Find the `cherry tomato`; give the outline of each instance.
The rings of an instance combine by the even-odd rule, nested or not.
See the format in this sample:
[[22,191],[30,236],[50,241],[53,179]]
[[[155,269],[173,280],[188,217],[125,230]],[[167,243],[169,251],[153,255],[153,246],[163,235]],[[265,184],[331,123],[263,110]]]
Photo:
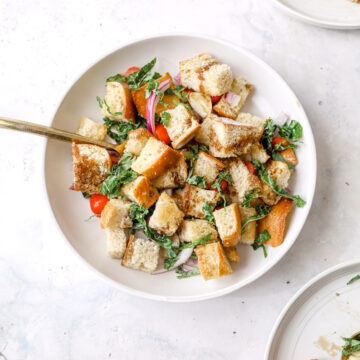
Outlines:
[[140,68],[136,67],[131,67],[125,72],[124,76],[127,77],[131,74],[140,70]]
[[214,105],[216,103],[221,99],[222,95],[218,95],[220,96],[213,96],[212,95],[211,100]]
[[194,90],[190,88],[186,88],[182,91],[185,91],[189,93],[194,92]]
[[164,142],[166,145],[170,144],[170,139],[167,131],[164,125],[160,123],[156,125],[155,130],[156,135],[159,140]]
[[98,215],[101,214],[101,213],[104,208],[106,204],[109,200],[107,196],[106,195],[98,194],[93,194],[90,198],[90,206],[93,213]]
[[119,159],[120,158],[115,155],[110,155],[111,160],[113,164],[117,164],[119,160]]
[[272,145],[274,146],[278,144],[285,145],[283,146],[288,145],[291,143],[283,139],[283,137],[279,136],[276,137],[274,137],[272,141]]
[[246,166],[247,166],[248,170],[251,174],[255,174],[255,168],[253,164],[251,162],[247,161],[243,161]]
[[225,207],[223,206],[219,206],[215,208],[214,211],[217,210],[223,209]]
[[[221,192],[224,192],[226,189],[228,185],[228,182],[224,179],[223,178],[220,182]],[[217,193],[218,191],[218,189],[216,189],[211,186],[211,189],[216,191]]]

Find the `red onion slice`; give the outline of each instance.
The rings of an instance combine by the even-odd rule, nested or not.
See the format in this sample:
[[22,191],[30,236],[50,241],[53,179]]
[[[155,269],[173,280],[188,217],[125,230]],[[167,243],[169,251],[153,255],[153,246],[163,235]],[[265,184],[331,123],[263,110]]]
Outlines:
[[156,271],[151,274],[155,275],[165,273],[169,271],[173,270],[179,266],[187,262],[190,257],[191,257],[193,250],[193,248],[187,248],[183,250],[182,250],[179,255],[177,260],[173,266],[169,269],[168,270],[162,269]]
[[[152,92],[150,96],[147,101],[146,111],[146,115],[148,131],[155,135],[155,111],[158,103],[161,97],[153,92]],[[164,92],[170,87],[170,79],[167,79],[160,83],[159,87],[159,91]]]
[[73,183],[69,188],[69,190],[75,190],[74,185]]
[[274,122],[279,125],[283,125],[290,120],[290,116],[284,112],[282,112],[284,111],[280,112],[278,116],[274,119]]
[[241,97],[237,94],[233,92],[230,91],[226,93],[224,97],[226,101],[230,104],[230,106],[234,107],[238,105],[238,104],[241,99]]
[[173,78],[173,82],[174,80],[175,85],[179,85],[180,83],[180,73],[179,73]]

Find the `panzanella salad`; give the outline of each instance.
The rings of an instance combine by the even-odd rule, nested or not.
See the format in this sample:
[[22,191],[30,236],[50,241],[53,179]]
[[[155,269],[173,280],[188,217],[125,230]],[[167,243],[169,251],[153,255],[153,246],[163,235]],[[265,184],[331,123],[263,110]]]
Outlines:
[[117,74],[106,78],[106,94],[96,97],[103,117],[102,125],[88,118],[81,118],[77,130],[79,134],[98,140],[110,139],[121,145],[118,152],[87,144],[73,143],[74,189],[88,199],[93,213],[98,216],[106,235],[106,251],[110,257],[121,260],[122,266],[154,274],[164,273],[175,269],[179,280],[201,274],[205,280],[218,278],[232,273],[232,264],[240,261],[242,245],[250,245],[254,250],[261,249],[266,258],[266,246],[278,246],[282,244],[287,216],[293,206],[303,207],[306,201],[288,191],[288,182],[297,162],[295,151],[302,137],[302,126],[283,113],[276,119],[266,119],[240,111],[254,88],[242,77],[234,77],[229,66],[221,63],[206,53],[179,62],[179,74],[173,77],[168,73],[154,72],[156,57],[141,68],[131,67],[123,74]]

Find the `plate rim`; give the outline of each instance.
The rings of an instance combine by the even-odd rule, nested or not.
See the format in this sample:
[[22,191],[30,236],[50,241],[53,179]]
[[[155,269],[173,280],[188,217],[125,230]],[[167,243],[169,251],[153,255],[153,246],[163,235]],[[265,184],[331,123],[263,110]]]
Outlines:
[[307,292],[311,287],[325,278],[329,275],[343,269],[356,265],[360,265],[360,258],[339,263],[326,269],[319,274],[312,278],[301,287],[290,299],[285,306],[281,311],[277,318],[273,327],[270,333],[267,344],[265,349],[264,360],[270,360],[269,356],[276,336],[280,326],[288,313],[291,309],[296,303],[299,298]]
[[360,29],[360,23],[350,23],[350,24],[339,22],[335,22],[323,20],[319,20],[307,15],[302,14],[292,9],[283,3],[282,0],[273,0],[274,5],[279,9],[292,17],[309,24],[323,28],[343,30],[353,30]]
[[205,35],[200,33],[184,32],[165,32],[135,38],[130,41],[120,43],[110,51],[103,53],[93,61],[72,80],[57,103],[55,110],[50,118],[50,125],[52,124],[59,109],[68,93],[84,74],[99,62],[114,53],[127,46],[153,39],[172,37],[186,37],[210,40],[232,48],[245,54],[254,61],[261,64],[265,68],[284,85],[289,93],[299,105],[299,110],[309,126],[309,138],[307,142],[309,146],[313,149],[313,166],[312,173],[314,174],[311,186],[309,199],[307,199],[308,207],[307,213],[299,224],[297,231],[294,232],[294,239],[287,250],[280,256],[274,259],[274,262],[266,266],[260,271],[255,272],[251,277],[222,289],[216,290],[209,294],[188,296],[166,296],[153,294],[126,286],[112,279],[90,264],[79,254],[66,237],[57,221],[55,214],[51,206],[49,192],[46,180],[46,153],[49,139],[45,139],[42,155],[42,177],[43,185],[46,190],[46,201],[51,219],[60,235],[63,240],[75,255],[92,271],[110,285],[127,293],[151,300],[182,303],[208,300],[229,294],[252,283],[269,271],[287,254],[297,239],[304,226],[310,212],[315,192],[317,177],[317,158],[316,147],[310,122],[301,103],[294,92],[280,74],[264,61],[248,50],[232,42],[213,36]]

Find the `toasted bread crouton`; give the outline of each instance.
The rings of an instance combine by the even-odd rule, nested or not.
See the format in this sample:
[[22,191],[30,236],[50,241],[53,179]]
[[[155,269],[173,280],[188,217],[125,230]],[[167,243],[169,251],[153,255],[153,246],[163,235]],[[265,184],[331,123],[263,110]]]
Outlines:
[[241,204],[244,198],[245,193],[257,187],[260,191],[254,191],[254,198],[258,197],[261,190],[261,184],[260,179],[256,176],[250,173],[246,165],[238,158],[234,158],[227,161],[227,169],[230,174],[232,178],[232,184],[228,186],[231,198],[233,202],[237,202]]
[[264,132],[264,126],[266,122],[266,120],[260,118],[249,113],[239,113],[236,119],[236,121],[244,125],[244,126],[247,125],[252,127],[251,136],[252,134],[253,139],[253,143],[258,142],[260,141],[262,136]]
[[189,102],[192,108],[200,117],[204,119],[210,115],[212,110],[212,104],[211,97],[202,93],[196,92],[190,92],[188,95]]
[[176,108],[167,111],[168,114],[170,114],[170,119],[168,125],[166,129],[171,140],[173,148],[178,149],[184,146],[188,142],[195,136],[195,132],[200,128],[200,125],[195,118],[191,112],[182,104],[178,104]]
[[172,167],[178,160],[180,156],[179,153],[155,138],[151,137],[147,142],[145,146],[141,152],[139,156],[132,165],[132,169],[136,172],[142,174],[150,179],[154,179],[158,177],[164,173],[168,169]]
[[[131,91],[131,94],[138,113],[141,116],[146,119],[146,114],[147,100],[145,96],[145,91],[148,84],[143,84],[139,90],[135,90]],[[178,95],[170,94],[165,94],[162,100],[165,105],[164,105],[159,102],[156,108],[156,113],[159,117],[162,112],[166,110],[171,109],[176,107],[179,100]],[[168,79],[170,80],[170,88],[174,88],[175,86],[169,73],[165,73],[162,77],[158,78],[157,81],[161,82]]]
[[204,279],[207,280],[218,278],[222,276],[227,275],[232,273],[232,269],[226,256],[224,250],[222,246],[218,241],[213,243],[209,243],[204,246],[198,246],[195,248],[195,252],[198,258],[198,263],[200,272]]
[[162,192],[156,204],[154,212],[150,218],[149,222],[149,226],[159,232],[164,234],[168,236],[172,236],[176,232],[182,221],[184,217],[184,213],[177,207],[176,203],[166,192]]
[[130,216],[130,202],[124,201],[120,199],[112,199],[107,202],[101,214],[100,226],[104,229],[110,227],[116,226],[120,228],[129,228],[133,226],[132,220]]
[[78,129],[77,127],[76,133],[83,136],[96,140],[100,140],[100,141],[104,140],[105,136],[106,136],[107,132],[106,126],[100,125],[102,124],[97,123],[90,119],[85,117],[81,117],[79,120]]
[[274,247],[278,246],[282,244],[284,240],[284,232],[286,224],[286,218],[292,207],[293,200],[287,198],[283,198],[275,205],[274,205],[270,213],[263,219],[259,220],[259,224],[258,231],[260,233],[266,229],[271,237],[265,244],[270,245]]
[[205,118],[201,125],[201,127],[196,131],[195,135],[195,139],[196,141],[205,145],[208,146],[210,145],[210,134],[212,122],[212,115],[210,115],[206,118]]
[[192,242],[196,240],[209,234],[211,234],[211,239],[209,239],[214,241],[218,239],[218,234],[214,226],[206,220],[198,219],[189,220],[191,219],[187,219],[182,222],[178,232],[179,238],[181,242]]
[[250,160],[257,160],[261,163],[265,164],[269,159],[270,157],[267,153],[263,146],[259,143],[257,142],[252,145],[250,151]]
[[235,246],[231,247],[225,247],[223,248],[226,256],[229,261],[231,262],[235,262],[236,263],[240,261],[240,258],[237,250]]
[[212,96],[218,96],[224,94],[230,90],[232,81],[232,73],[230,67],[225,64],[219,64],[218,61],[213,58],[207,53],[203,53],[191,58],[180,62],[180,81],[183,86],[187,87],[199,92]]
[[[257,222],[255,221],[251,221],[246,224],[241,236],[240,243],[250,245],[254,243],[256,235],[256,230]],[[249,218],[249,217],[257,215],[255,208],[249,208],[239,207],[241,217],[242,221],[243,222]]]
[[106,239],[106,250],[108,255],[112,258],[117,259],[121,259],[125,252],[127,243],[128,235],[128,230],[121,228],[117,226],[112,226],[105,229]]
[[142,150],[145,146],[149,138],[153,137],[153,136],[150,132],[143,128],[140,128],[129,131],[128,136],[128,138],[126,142],[124,152],[128,152],[136,156],[139,156]]
[[180,152],[180,157],[178,161],[170,168],[163,173],[163,174],[156,178],[152,180],[154,186],[159,189],[167,189],[176,188],[184,185],[188,177],[188,166],[185,159],[183,154]]
[[179,209],[185,213],[185,206],[186,204],[184,194],[185,196],[185,188],[180,188],[182,189],[177,189],[173,192],[172,197],[176,203]]
[[215,220],[216,225],[219,235],[224,247],[235,246],[239,241],[241,237],[241,218],[238,203],[234,203],[221,209],[219,209],[214,211],[213,213]]
[[[271,160],[266,169],[266,171],[270,176],[271,178],[275,180],[277,184],[284,188],[288,187],[288,182],[290,178],[291,173],[288,168],[287,164],[281,161],[277,161]],[[262,181],[262,192],[261,197],[266,204],[271,206],[277,204],[281,198],[281,195],[276,194],[269,185]]]
[[285,160],[286,161],[294,166],[297,165],[297,159],[295,154],[293,150],[294,149],[289,148],[280,152],[280,153]]
[[72,146],[74,181],[74,190],[85,192],[90,194],[99,192],[102,183],[106,178],[112,166],[112,162],[109,154],[107,150],[98,146],[86,144],[79,144],[73,143]]
[[194,162],[194,170],[192,174],[202,176],[206,179],[205,180],[208,187],[214,183],[219,173],[226,167],[224,163],[203,151],[201,149],[198,153],[198,158]]
[[[136,115],[134,106],[131,95],[130,90],[121,83],[116,81],[114,82],[106,82],[106,94],[104,98],[104,102],[101,110],[102,114],[112,120],[125,121],[127,122],[130,118],[134,123],[135,121]],[[116,113],[122,113],[118,115],[112,115]]]
[[149,180],[149,179],[144,176],[138,176],[137,178],[129,183],[122,186],[120,191],[122,195],[123,195],[130,200],[135,202],[147,208],[151,207],[155,203],[159,197],[159,193]]
[[157,243],[153,241],[140,238],[135,238],[135,236],[131,235],[126,249],[124,257],[122,261],[122,265],[126,267],[151,273],[155,271],[158,265],[160,254],[160,247]]
[[209,203],[215,204],[219,202],[221,198],[220,198],[219,194],[215,191],[202,189],[202,188],[186,183],[184,194],[184,207],[183,211],[184,211],[186,215],[193,216],[199,218],[203,218],[204,216],[202,209],[203,206],[206,201]]
[[245,124],[226,118],[212,117],[212,120],[210,132],[210,144],[209,151],[212,156],[223,158],[227,158],[248,153],[254,140],[254,133],[256,129],[253,125]]
[[247,98],[251,92],[253,88],[253,86],[247,82],[244,78],[238,77],[233,80],[230,91],[235,94],[239,97],[237,104],[230,104],[225,95],[221,98],[219,102],[212,109],[221,116],[233,119],[235,120],[239,113]]

